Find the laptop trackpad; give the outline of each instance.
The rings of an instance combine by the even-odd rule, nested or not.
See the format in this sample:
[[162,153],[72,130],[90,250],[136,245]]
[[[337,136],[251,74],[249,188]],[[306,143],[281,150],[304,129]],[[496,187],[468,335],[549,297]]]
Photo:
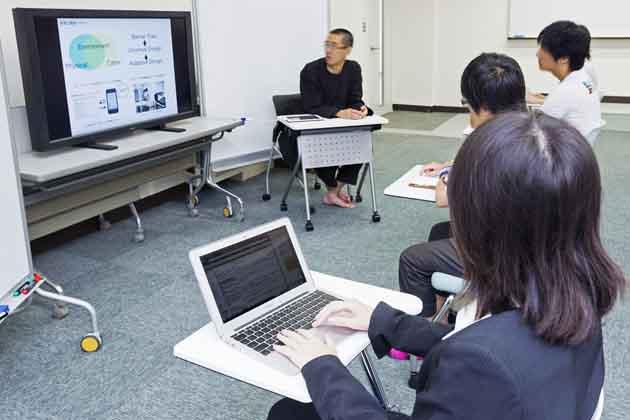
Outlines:
[[328,341],[336,346],[354,332],[354,331],[346,328],[329,326],[321,326],[314,329],[317,336],[323,341],[330,340]]

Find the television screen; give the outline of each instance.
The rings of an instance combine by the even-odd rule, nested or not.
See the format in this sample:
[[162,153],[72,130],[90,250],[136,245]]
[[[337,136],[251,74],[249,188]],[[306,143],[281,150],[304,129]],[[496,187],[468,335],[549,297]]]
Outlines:
[[167,122],[199,115],[195,90],[194,61],[190,12],[63,10],[37,9],[14,9],[14,15],[28,118],[33,149],[42,150],[94,141],[125,130],[163,125]]

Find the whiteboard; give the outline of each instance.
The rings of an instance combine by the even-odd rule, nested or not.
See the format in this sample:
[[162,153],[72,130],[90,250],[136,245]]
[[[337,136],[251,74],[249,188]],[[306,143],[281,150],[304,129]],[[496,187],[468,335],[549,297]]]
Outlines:
[[[0,296],[1,299],[26,276],[31,273],[32,264],[20,181],[18,173],[17,158],[12,132],[8,117],[8,93],[5,72],[4,60],[0,60],[0,195],[2,202],[0,209]],[[2,54],[0,48],[0,59]]]
[[250,163],[260,158],[267,159],[276,118],[271,95],[298,93],[299,89],[299,73],[305,64],[323,56],[323,43],[326,35],[328,18],[328,0],[275,0],[271,1],[251,0],[197,0],[195,4],[198,33],[198,48],[201,73],[203,114],[223,118],[237,118],[246,117],[246,124],[213,145],[212,157],[214,169],[218,170]]
[[596,1],[588,0],[510,0],[508,38],[536,38],[542,29],[557,20],[570,20],[586,26],[589,30],[593,38],[630,38],[630,22],[629,18],[630,4],[627,0],[600,0]]

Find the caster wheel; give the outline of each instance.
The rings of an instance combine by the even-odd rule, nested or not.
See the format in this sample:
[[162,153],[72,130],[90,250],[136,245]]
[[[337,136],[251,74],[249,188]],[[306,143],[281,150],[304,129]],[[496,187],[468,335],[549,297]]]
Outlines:
[[314,185],[314,189],[316,190],[320,190],[321,188],[321,184],[318,182],[317,181]]
[[357,194],[355,198],[355,202],[357,203],[361,203],[363,201],[362,196],[363,195]]
[[197,206],[198,205],[200,200],[199,200],[198,196],[194,196],[194,198],[193,196],[190,202],[193,206]]
[[68,307],[64,304],[56,303],[53,307],[53,315],[52,313],[53,318],[58,319],[62,319],[66,317],[68,315],[69,311]]
[[197,217],[199,214],[199,210],[196,208],[191,208],[190,207],[189,212],[190,217]]
[[84,336],[80,343],[81,348],[84,352],[88,353],[92,353],[97,351],[101,348],[102,344],[101,339],[97,335],[93,334],[89,334]]
[[223,209],[223,213],[224,217],[229,218],[233,217],[233,210],[228,207],[224,207]]
[[263,201],[269,201],[271,198],[271,196],[272,195],[264,193],[262,197]]
[[280,207],[280,210],[284,212],[285,212],[289,209],[288,208],[286,203],[282,203]]
[[145,238],[144,233],[140,232],[136,232],[135,234],[134,232],[133,240],[135,243],[139,243],[143,242]]
[[314,230],[314,227],[311,221],[307,221],[305,225],[305,226],[306,231],[310,231],[309,232]]
[[372,221],[375,223],[377,223],[381,221],[381,219],[380,215],[376,212],[372,215]]
[[316,208],[312,206],[310,206],[309,209],[310,213],[312,214],[316,212]]

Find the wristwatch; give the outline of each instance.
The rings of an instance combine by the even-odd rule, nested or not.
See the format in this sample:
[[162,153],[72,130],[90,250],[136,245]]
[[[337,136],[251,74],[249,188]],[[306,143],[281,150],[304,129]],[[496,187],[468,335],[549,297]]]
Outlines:
[[447,167],[442,169],[438,175],[438,178],[441,178],[445,176],[448,176],[448,174],[451,170],[452,166],[447,166]]

